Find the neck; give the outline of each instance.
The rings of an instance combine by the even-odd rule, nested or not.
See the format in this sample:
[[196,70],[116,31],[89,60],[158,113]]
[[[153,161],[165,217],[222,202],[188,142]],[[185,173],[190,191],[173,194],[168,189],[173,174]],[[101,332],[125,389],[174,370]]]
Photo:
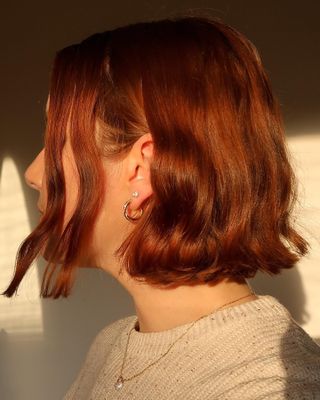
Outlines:
[[230,281],[225,279],[213,285],[207,284],[202,284],[190,286],[180,286],[172,289],[159,289],[146,284],[137,283],[130,278],[122,276],[121,282],[129,292],[133,298],[138,319],[138,324],[136,329],[143,333],[165,331],[194,321],[205,315],[212,313],[215,309],[228,307],[227,303],[231,303],[229,307],[256,299],[255,295],[248,296],[253,292],[245,280],[238,282]]

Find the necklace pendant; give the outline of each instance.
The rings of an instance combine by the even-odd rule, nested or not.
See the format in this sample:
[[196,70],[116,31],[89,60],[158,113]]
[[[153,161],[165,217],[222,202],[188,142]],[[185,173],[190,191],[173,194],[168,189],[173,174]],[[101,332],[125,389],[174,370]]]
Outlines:
[[116,388],[114,389],[120,390],[123,386],[123,384],[124,382],[122,377],[121,374],[114,386]]

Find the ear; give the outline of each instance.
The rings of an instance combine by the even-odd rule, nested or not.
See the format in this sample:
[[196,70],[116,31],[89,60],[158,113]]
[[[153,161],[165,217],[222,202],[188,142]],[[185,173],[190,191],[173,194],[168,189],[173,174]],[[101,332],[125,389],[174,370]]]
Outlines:
[[[133,212],[139,209],[144,201],[150,196],[151,196],[153,192],[150,180],[150,167],[153,157],[153,142],[151,134],[143,134],[134,144],[128,155],[127,173],[128,197],[131,199],[130,208]],[[132,194],[134,192],[138,192],[138,196],[133,198]]]

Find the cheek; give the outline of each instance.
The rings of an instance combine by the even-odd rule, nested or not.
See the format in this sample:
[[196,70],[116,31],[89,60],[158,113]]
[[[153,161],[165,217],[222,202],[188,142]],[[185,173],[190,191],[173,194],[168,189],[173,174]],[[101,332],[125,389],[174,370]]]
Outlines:
[[113,184],[108,178],[106,192],[102,209],[97,218],[94,230],[94,241],[93,239],[94,252],[98,260],[103,259],[106,263],[113,259],[112,253],[119,247],[126,236],[129,234],[130,224],[125,218],[123,212],[123,205],[127,199],[125,194],[121,193],[118,180]]
[[110,242],[114,241],[117,237],[121,222],[121,211],[118,200],[118,195],[114,192],[108,192],[105,196],[103,204],[102,209],[97,218],[95,228],[95,243],[101,247],[105,246],[109,246]]

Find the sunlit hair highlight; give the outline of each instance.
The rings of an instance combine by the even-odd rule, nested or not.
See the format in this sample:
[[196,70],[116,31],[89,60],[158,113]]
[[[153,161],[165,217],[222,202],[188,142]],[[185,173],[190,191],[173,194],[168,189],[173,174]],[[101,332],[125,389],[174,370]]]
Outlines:
[[[15,275],[3,295],[12,296],[32,262],[46,244],[49,260],[41,287],[42,297],[69,296],[79,261],[92,245],[94,224],[102,206],[106,186],[102,158],[122,159],[141,135],[151,132],[154,143],[154,157],[149,171],[153,193],[143,204],[144,213],[116,253],[121,265],[135,279],[161,287],[169,287],[215,282],[227,277],[236,281],[254,277],[258,270],[274,275],[294,266],[308,251],[309,244],[297,231],[291,221],[297,194],[297,181],[290,162],[279,105],[274,95],[257,51],[250,41],[235,29],[212,17],[183,16],[164,20],[133,24],[91,36],[79,44],[67,47],[57,54],[52,71],[48,117],[45,139],[45,165],[48,202],[46,213],[36,228],[22,243],[17,254]],[[74,214],[64,230],[62,225],[65,205],[65,183],[62,165],[62,155],[68,121],[70,125],[70,138],[80,179],[79,200]],[[55,260],[64,260],[59,269]],[[57,276],[50,290],[54,272]]]

